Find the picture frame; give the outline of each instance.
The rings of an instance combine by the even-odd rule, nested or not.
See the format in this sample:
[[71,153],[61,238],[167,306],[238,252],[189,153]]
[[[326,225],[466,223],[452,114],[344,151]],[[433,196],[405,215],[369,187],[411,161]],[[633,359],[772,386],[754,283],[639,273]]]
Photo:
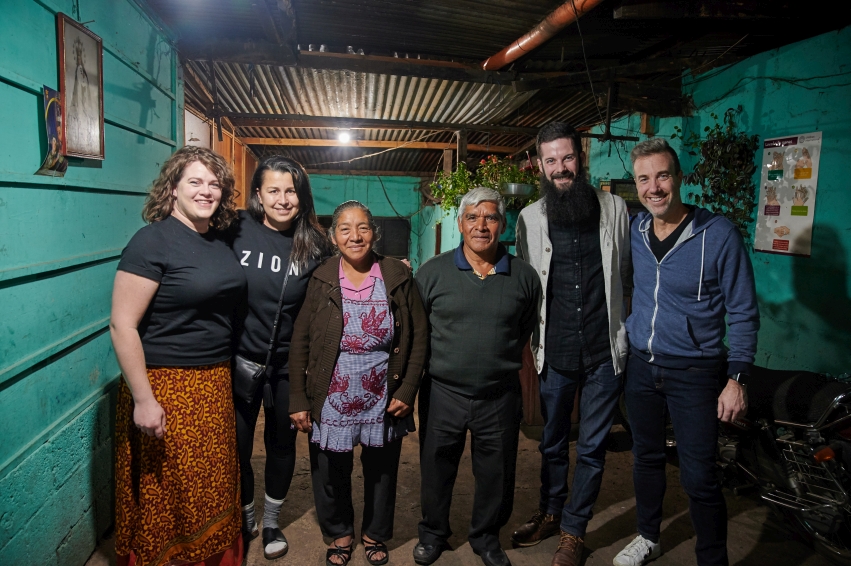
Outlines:
[[636,183],[634,179],[612,179],[610,189],[611,193],[621,197],[626,203],[629,216],[633,216],[646,210],[639,200]]
[[105,159],[103,97],[103,44],[101,38],[62,12],[57,14],[57,22],[59,90],[61,94],[61,141],[65,156],[99,160]]

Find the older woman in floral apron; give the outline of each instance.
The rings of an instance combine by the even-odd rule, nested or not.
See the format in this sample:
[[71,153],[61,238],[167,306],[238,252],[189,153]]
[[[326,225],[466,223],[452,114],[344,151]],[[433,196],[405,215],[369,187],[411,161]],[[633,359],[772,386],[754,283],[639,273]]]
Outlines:
[[329,234],[340,255],[320,264],[309,281],[306,301],[295,323],[290,351],[290,416],[296,429],[310,433],[310,455],[315,504],[322,533],[334,541],[326,554],[326,565],[343,566],[351,559],[354,530],[354,514],[351,490],[354,448],[360,444],[364,483],[364,511],[361,532],[367,560],[372,565],[386,564],[389,556],[386,541],[392,538],[397,474],[402,438],[413,429],[412,409],[423,371],[427,345],[427,318],[409,268],[398,260],[378,256],[371,249],[377,238],[375,223],[367,207],[356,201],[347,201],[335,209]]

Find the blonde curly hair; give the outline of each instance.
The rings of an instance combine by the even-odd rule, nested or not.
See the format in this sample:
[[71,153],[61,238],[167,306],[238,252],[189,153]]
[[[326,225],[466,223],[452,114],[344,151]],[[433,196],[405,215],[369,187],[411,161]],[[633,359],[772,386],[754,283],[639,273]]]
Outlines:
[[216,177],[222,192],[221,200],[210,221],[211,228],[218,230],[225,230],[237,217],[235,183],[233,173],[223,157],[209,149],[195,146],[184,146],[172,155],[164,164],[147,197],[142,213],[143,219],[149,223],[163,220],[172,214],[175,198],[172,192],[181,179],[187,166],[198,161],[210,170]]

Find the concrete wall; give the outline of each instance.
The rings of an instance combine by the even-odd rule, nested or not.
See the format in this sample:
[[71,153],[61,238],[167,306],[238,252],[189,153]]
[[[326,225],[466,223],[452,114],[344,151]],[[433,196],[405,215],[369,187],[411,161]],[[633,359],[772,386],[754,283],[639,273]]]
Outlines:
[[[691,131],[702,133],[704,126],[714,124],[710,112],[722,115],[727,108],[742,105],[741,124],[746,131],[759,135],[761,139],[818,131],[824,132],[817,201],[815,208],[812,256],[807,258],[752,252],[762,322],[756,363],[774,369],[800,369],[837,374],[851,371],[851,278],[848,273],[851,262],[851,213],[844,176],[846,143],[851,144],[851,88],[848,77],[851,54],[851,28],[845,28],[752,57],[729,68],[685,80],[684,92],[693,96],[698,109],[693,117],[657,120],[659,136],[669,138],[675,124],[681,126],[687,135]],[[609,158],[607,145],[594,140],[591,145],[590,173],[593,182],[599,186],[600,180],[627,176],[614,148]],[[613,134],[635,134],[638,130],[638,116],[617,120],[613,125]],[[631,171],[628,155],[634,144],[619,144],[626,169]],[[695,161],[674,144],[679,152],[684,169],[689,170]],[[683,186],[683,198],[698,188]],[[753,179],[759,185],[758,170]]]
[[[112,520],[112,436],[115,387],[119,373],[107,330],[112,282],[120,252],[133,233],[143,225],[140,212],[146,191],[162,163],[175,150],[182,135],[182,83],[178,80],[176,55],[162,33],[132,0],[15,0],[4,2],[0,26],[0,179],[0,447],[0,564],[83,564]],[[42,85],[58,88],[55,13],[61,11],[83,22],[104,40],[105,161],[72,160],[65,178],[34,176],[45,154]]]

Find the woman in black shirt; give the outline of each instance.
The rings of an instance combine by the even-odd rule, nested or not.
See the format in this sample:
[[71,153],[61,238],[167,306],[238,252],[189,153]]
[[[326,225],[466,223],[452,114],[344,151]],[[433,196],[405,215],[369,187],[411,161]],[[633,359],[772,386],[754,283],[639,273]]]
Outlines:
[[223,158],[207,149],[188,146],[179,150],[166,161],[146,201],[142,217],[149,223],[135,234],[122,253],[114,283],[110,332],[123,377],[119,387],[115,434],[116,547],[119,563],[160,564],[164,563],[238,565],[242,559],[239,505],[238,467],[230,372],[232,317],[247,287],[244,275],[221,233],[235,219],[234,178]]
[[[252,539],[259,534],[254,505],[254,478],[251,462],[254,432],[262,401],[265,407],[264,439],[266,452],[263,536],[264,555],[268,560],[282,556],[288,551],[288,544],[278,525],[278,515],[294,474],[296,430],[290,428],[288,359],[293,323],[303,303],[310,275],[321,259],[330,254],[327,238],[316,217],[308,175],[300,164],[284,156],[271,156],[260,162],[252,180],[247,211],[241,211],[232,231],[232,248],[244,271],[248,284],[247,302],[242,308],[235,325],[236,356],[255,364],[265,364],[272,338],[271,358],[263,380],[251,398],[242,398],[238,384],[234,390],[237,438],[240,454],[243,530],[247,538]],[[279,301],[281,305],[276,336],[271,337]],[[237,358],[237,366],[245,367],[245,363]],[[246,375],[235,374],[235,381]]]

